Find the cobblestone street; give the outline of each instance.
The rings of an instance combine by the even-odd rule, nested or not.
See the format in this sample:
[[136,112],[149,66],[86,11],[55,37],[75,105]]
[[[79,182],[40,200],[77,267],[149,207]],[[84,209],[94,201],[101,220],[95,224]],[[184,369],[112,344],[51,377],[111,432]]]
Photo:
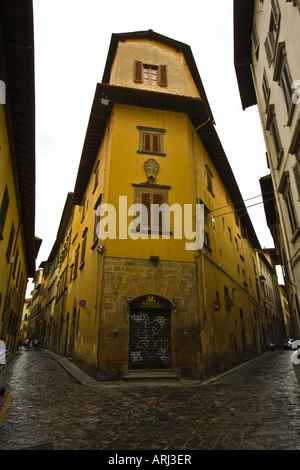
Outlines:
[[2,420],[0,450],[21,449],[49,442],[54,450],[237,450],[300,450],[300,393],[291,360],[291,352],[280,350],[269,353],[234,370],[218,379],[202,384],[179,383],[166,385],[146,384],[106,384],[90,387],[80,384],[44,351],[23,351],[8,364],[6,392],[0,399],[0,409],[11,398]]

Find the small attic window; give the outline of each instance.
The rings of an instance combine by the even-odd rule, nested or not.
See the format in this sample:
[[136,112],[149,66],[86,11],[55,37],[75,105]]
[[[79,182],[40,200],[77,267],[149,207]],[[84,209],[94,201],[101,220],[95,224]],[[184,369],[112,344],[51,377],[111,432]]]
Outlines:
[[138,83],[150,84],[152,85],[167,86],[168,82],[167,77],[167,65],[162,65],[156,66],[158,65],[145,64],[140,61],[135,61],[134,72],[134,81]]

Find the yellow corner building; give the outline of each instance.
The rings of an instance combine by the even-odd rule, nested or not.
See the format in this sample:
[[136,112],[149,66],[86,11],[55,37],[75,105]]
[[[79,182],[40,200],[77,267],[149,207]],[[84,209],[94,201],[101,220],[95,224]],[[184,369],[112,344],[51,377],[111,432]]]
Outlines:
[[[97,380],[136,379],[150,373],[154,376],[203,380],[265,352],[269,347],[270,326],[265,316],[263,291],[256,264],[256,251],[260,246],[230,166],[216,132],[212,113],[190,47],[149,30],[145,31],[112,35],[102,82],[97,84],[73,195],[73,210],[60,247],[62,255],[51,342],[54,351],[67,356]],[[200,246],[194,244],[197,232],[197,209],[203,208]],[[155,215],[154,207],[164,205],[170,209],[170,219]]]

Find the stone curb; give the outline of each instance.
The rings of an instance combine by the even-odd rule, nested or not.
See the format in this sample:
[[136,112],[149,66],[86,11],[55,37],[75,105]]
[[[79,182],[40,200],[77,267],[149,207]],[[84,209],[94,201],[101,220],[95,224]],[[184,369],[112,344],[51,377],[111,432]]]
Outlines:
[[245,362],[221,374],[204,381],[198,380],[179,380],[178,383],[152,382],[143,382],[130,384],[125,382],[100,382],[90,377],[68,359],[57,354],[49,350],[42,350],[55,361],[78,382],[84,386],[92,388],[110,388],[133,387],[149,385],[166,385],[174,387],[183,386],[188,386],[186,387],[207,385],[211,383],[219,380],[225,376],[236,371],[241,368],[270,354],[274,354],[274,352],[267,352],[262,355]]

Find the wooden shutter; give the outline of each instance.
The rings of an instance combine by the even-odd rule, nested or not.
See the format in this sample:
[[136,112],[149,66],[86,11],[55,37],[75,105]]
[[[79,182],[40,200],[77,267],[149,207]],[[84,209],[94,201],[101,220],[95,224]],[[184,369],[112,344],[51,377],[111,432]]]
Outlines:
[[251,37],[254,50],[255,54],[256,53],[259,47],[259,40],[256,27],[255,25],[252,31]]
[[243,226],[241,226],[241,231],[242,237],[245,238],[243,239],[248,238],[248,236],[247,227]]
[[144,134],[144,146],[143,150],[146,151],[151,151],[150,134]]
[[134,74],[134,81],[140,83],[142,83],[143,79],[143,75],[142,74],[143,70],[143,66],[141,61],[135,61]]
[[6,185],[4,192],[4,194],[2,200],[0,211],[0,240],[2,237],[2,231],[3,233],[6,218],[9,204],[9,197],[7,187]]
[[293,168],[294,175],[296,183],[298,193],[299,201],[300,199],[300,168],[299,163],[296,163],[296,164]]
[[[163,195],[160,193],[153,193],[153,204],[159,205],[160,206],[163,202]],[[155,230],[159,230],[161,233],[162,229],[162,212],[159,212],[159,223],[158,227],[154,227]]]
[[153,152],[159,152],[160,148],[159,150],[159,136],[154,134],[153,137]]
[[9,240],[7,248],[6,255],[9,262],[9,260],[11,255],[13,243],[15,231],[14,224],[12,221],[12,224],[10,234]]
[[265,47],[267,58],[269,65],[272,63],[273,59],[273,46],[270,34],[270,32],[268,32],[264,45]]
[[159,84],[162,86],[166,86],[168,85],[167,74],[167,66],[165,65],[160,65],[159,68]]
[[280,11],[279,7],[278,2],[277,0],[272,0],[271,2],[271,6],[274,19],[276,25],[278,25],[280,20]]
[[142,228],[150,228],[151,222],[150,224],[151,216],[151,202],[150,193],[148,193],[144,192],[146,193],[141,193],[141,204],[148,210],[142,210],[141,218],[142,222]]

